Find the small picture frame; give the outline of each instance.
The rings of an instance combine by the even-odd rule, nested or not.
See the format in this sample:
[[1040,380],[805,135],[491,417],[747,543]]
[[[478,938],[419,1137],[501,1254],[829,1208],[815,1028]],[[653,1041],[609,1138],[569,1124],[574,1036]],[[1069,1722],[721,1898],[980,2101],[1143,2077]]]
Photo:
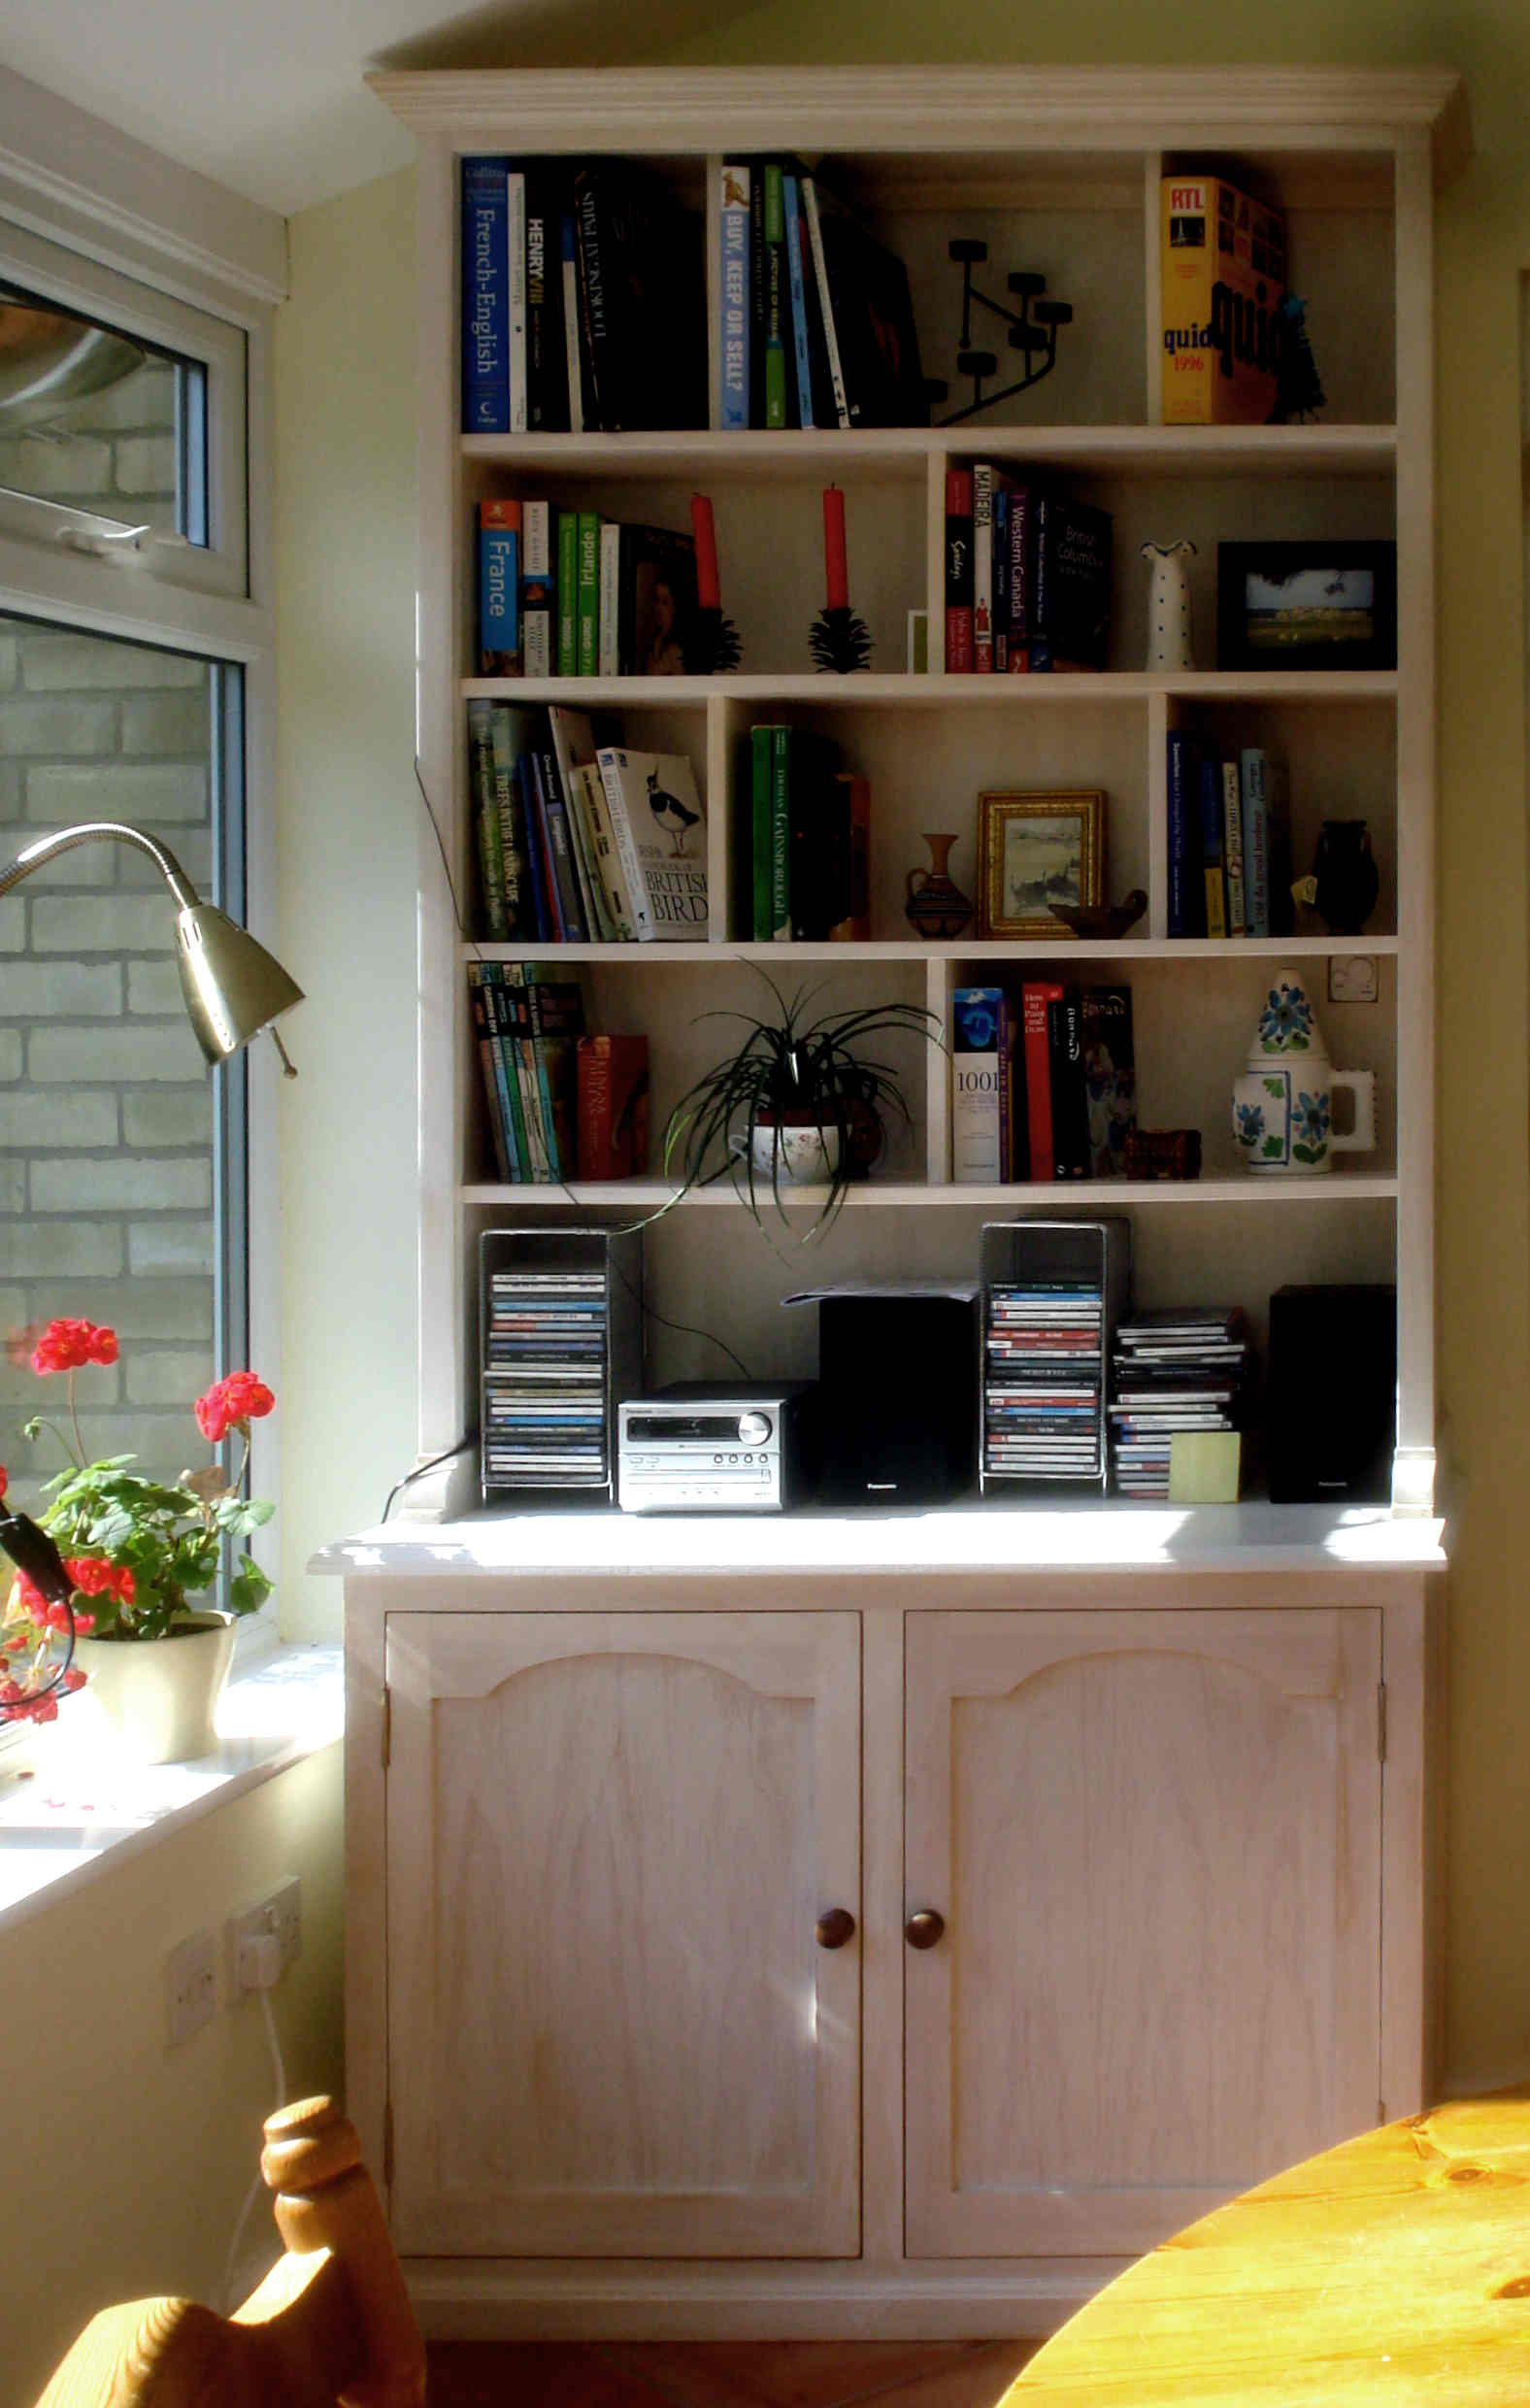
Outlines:
[[1223,670],[1390,669],[1396,667],[1396,545],[1389,541],[1327,541],[1315,540],[1217,545],[1217,667]]
[[1103,901],[1105,795],[1100,789],[983,792],[979,796],[979,936],[1071,941],[1077,932],[1051,911],[1052,903],[1097,910]]

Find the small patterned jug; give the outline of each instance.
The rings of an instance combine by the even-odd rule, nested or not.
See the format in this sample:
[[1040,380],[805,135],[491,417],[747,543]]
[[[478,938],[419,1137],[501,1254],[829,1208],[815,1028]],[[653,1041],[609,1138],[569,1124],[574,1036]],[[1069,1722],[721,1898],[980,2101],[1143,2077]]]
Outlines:
[[[1300,973],[1283,967],[1273,975],[1244,1071],[1233,1087],[1233,1131],[1242,1157],[1251,1172],[1312,1176],[1330,1172],[1337,1153],[1371,1151],[1375,1144],[1375,1075],[1333,1069]],[[1332,1100],[1335,1089],[1348,1087],[1354,1095],[1355,1125],[1351,1134],[1336,1135],[1332,1126]]]
[[948,872],[948,856],[958,838],[952,833],[924,833],[923,840],[931,852],[931,866],[912,868],[906,875],[906,917],[917,935],[930,940],[952,939],[963,931],[973,917],[974,903],[955,884]]

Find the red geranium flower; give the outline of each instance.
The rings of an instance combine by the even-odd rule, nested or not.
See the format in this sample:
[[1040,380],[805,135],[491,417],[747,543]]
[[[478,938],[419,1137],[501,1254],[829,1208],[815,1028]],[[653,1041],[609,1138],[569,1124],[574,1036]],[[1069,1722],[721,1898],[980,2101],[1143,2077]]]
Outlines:
[[83,1319],[58,1319],[49,1322],[32,1354],[32,1368],[41,1374],[62,1371],[71,1372],[89,1363],[111,1365],[118,1359],[118,1345],[115,1330]]
[[8,1472],[4,1466],[0,1464],[0,1500],[3,1500],[8,1488],[9,1481]]
[[228,1374],[195,1401],[194,1414],[204,1437],[215,1446],[220,1443],[232,1426],[247,1431],[249,1420],[267,1415],[274,1409],[275,1395],[255,1375],[247,1370]]

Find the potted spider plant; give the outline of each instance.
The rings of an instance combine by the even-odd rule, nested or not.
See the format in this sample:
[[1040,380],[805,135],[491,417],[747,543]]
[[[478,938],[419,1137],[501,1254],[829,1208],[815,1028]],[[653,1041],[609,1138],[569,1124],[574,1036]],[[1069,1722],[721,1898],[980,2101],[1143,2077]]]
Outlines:
[[882,1150],[886,1117],[911,1118],[892,1064],[866,1056],[864,1046],[889,1034],[913,1034],[942,1043],[937,1016],[920,1006],[896,1001],[816,1014],[811,1009],[821,989],[800,989],[789,1001],[764,970],[759,971],[778,1008],[764,1017],[742,1011],[718,1011],[702,1017],[731,1020],[743,1028],[742,1041],[695,1081],[671,1111],[663,1135],[663,1169],[681,1182],[677,1196],[728,1176],[757,1223],[765,1197],[785,1220],[783,1191],[808,1184],[828,1190],[806,1234],[810,1237],[835,1221],[852,1180],[864,1175]]

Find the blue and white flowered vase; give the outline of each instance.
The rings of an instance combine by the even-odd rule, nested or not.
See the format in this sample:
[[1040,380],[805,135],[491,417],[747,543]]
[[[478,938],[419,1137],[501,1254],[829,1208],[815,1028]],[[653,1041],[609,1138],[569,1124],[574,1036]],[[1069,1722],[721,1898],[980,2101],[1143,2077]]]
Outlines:
[[[1251,1172],[1302,1176],[1330,1173],[1336,1153],[1372,1151],[1375,1144],[1375,1075],[1333,1069],[1305,985],[1296,969],[1277,969],[1265,995],[1244,1074],[1233,1083],[1232,1128],[1241,1158]],[[1333,1094],[1347,1087],[1354,1097],[1354,1129],[1345,1135],[1334,1133]]]

